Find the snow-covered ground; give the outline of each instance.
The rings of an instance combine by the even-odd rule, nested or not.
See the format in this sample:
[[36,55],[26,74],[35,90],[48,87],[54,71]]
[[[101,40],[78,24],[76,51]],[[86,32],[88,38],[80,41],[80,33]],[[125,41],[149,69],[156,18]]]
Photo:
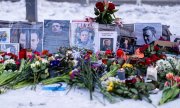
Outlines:
[[[143,22],[147,23],[160,22],[160,23],[170,25],[171,27],[170,29],[173,34],[180,35],[180,19],[179,21],[180,15],[180,5],[174,6],[157,6],[145,5],[141,6],[126,4],[123,5],[115,7],[120,10],[116,13],[116,16],[122,18],[125,24],[126,23],[139,23],[137,22],[143,23]],[[94,4],[92,4],[88,6],[82,6],[79,4],[63,3],[51,2],[44,0],[38,0],[38,19],[39,21],[43,21],[44,19],[48,19],[63,20],[84,19],[86,15],[87,16],[95,17],[94,12]],[[12,2],[0,2],[0,20],[19,21],[25,21],[25,11],[26,13],[25,4],[25,0],[21,0],[20,2],[10,3]]]
[[[66,93],[68,91],[61,91],[55,92],[45,91],[41,90],[41,87],[37,87],[39,88],[35,91],[30,90],[30,88],[25,88],[18,90],[8,92],[0,96],[0,108],[70,108],[74,107],[79,108],[133,108],[153,108],[152,105],[144,101],[126,100],[111,104],[105,101],[106,105],[101,104],[98,100],[103,101],[102,97],[97,94],[98,99],[96,98],[92,101],[89,100],[89,95],[87,91],[83,90],[78,90],[80,89],[72,90],[67,96]],[[180,6],[155,6],[145,5],[141,6],[131,5],[124,5],[126,4],[116,7],[120,10],[116,14],[116,16],[122,18],[125,23],[132,23],[143,22],[148,23],[159,22],[163,24],[171,25],[171,31],[173,34],[180,35]],[[79,4],[62,3],[50,2],[43,0],[38,0],[38,20],[43,21],[44,19],[65,20],[83,19],[87,16],[95,17],[94,14],[94,3],[89,6],[82,6]],[[25,0],[21,0],[20,2],[10,3],[12,2],[0,2],[0,20],[17,21],[26,21],[25,18]],[[174,101],[157,108],[179,108],[180,99]],[[153,100],[153,104],[157,105],[161,97],[161,92],[156,95],[151,95],[151,99]]]
[[40,85],[37,89],[36,90],[36,91],[31,90],[30,87],[28,87],[21,89],[13,91],[10,91],[4,94],[0,95],[0,108],[75,108],[73,107],[78,108],[154,108],[155,106],[158,108],[179,108],[179,105],[180,99],[170,102],[164,105],[160,106],[157,105],[159,101],[161,96],[161,92],[155,95],[151,95],[150,97],[153,101],[154,107],[153,105],[148,103],[145,101],[141,101],[137,100],[137,101],[129,99],[124,100],[120,100],[119,98],[119,101],[113,104],[110,104],[108,101],[104,100],[103,101],[103,96],[98,93],[93,94],[95,95],[95,96],[93,101],[90,101],[89,96],[89,94],[87,90],[77,89],[73,89],[67,94],[66,94],[68,90],[67,88],[66,91],[58,91],[54,92],[50,91],[43,91]]

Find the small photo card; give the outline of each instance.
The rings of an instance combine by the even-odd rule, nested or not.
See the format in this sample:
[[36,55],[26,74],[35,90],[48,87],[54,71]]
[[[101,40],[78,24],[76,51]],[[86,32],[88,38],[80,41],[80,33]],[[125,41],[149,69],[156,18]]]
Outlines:
[[0,28],[0,43],[10,43],[10,28]]
[[100,51],[104,51],[109,50],[116,51],[117,36],[117,32],[115,31],[99,31],[99,39],[98,40],[100,41],[96,42],[99,44],[99,49]]
[[0,51],[1,51],[14,54],[17,55],[18,55],[19,51],[19,43],[0,43]]

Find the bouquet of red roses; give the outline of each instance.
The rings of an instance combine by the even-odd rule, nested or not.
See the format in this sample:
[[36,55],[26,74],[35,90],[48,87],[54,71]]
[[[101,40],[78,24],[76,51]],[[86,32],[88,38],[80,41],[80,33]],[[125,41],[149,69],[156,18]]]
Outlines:
[[108,2],[105,1],[101,2],[97,2],[94,9],[95,11],[95,15],[98,17],[95,18],[96,22],[100,23],[101,24],[112,24],[113,21],[117,19],[116,18],[114,14],[116,11],[117,13],[117,9],[115,9],[115,5],[111,2]]

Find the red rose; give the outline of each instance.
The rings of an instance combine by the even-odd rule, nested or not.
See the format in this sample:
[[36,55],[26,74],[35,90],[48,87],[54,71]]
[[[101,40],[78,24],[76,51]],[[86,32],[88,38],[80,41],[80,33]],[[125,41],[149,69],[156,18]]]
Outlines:
[[4,63],[4,60],[0,60],[0,63]]
[[152,54],[154,55],[150,55],[152,56],[150,57],[152,62],[155,62],[160,59],[159,58],[156,54]]
[[117,57],[119,57],[119,58],[123,56],[124,54],[123,50],[122,49],[118,49],[116,53]]
[[146,62],[141,61],[137,63],[140,65],[143,65],[144,67],[145,63]]
[[43,50],[42,53],[42,55],[48,55],[49,53],[49,51],[47,50]]
[[36,51],[33,53],[38,56],[40,56],[40,53]]
[[93,53],[90,49],[89,51],[88,49],[87,54],[92,55]]
[[150,65],[152,62],[150,58],[146,58],[145,61],[146,65]]
[[107,64],[107,60],[108,59],[104,58],[102,59],[102,63]]
[[143,53],[144,53],[145,50],[148,49],[149,45],[148,44],[144,44],[143,46],[139,48],[140,52]]
[[128,84],[135,84],[137,82],[136,78],[134,78],[132,79],[124,81]]
[[160,49],[157,45],[155,46],[154,47],[154,51],[158,51]]
[[105,53],[105,55],[112,55],[112,51],[110,50],[106,50]]
[[96,8],[99,9],[100,12],[103,12],[104,10],[104,4],[101,2],[97,2],[96,4]]
[[24,58],[25,60],[26,56],[26,49],[22,49],[21,51],[20,49],[19,55],[19,59],[23,59]]
[[115,9],[115,5],[113,3],[109,3],[108,6],[108,10],[111,11]]

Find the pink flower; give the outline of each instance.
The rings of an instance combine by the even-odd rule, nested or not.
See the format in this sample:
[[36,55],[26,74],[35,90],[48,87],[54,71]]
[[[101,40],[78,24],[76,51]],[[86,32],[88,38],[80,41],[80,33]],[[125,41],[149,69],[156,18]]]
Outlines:
[[177,83],[180,83],[180,77],[179,76],[175,76],[174,79]]
[[165,88],[166,87],[170,85],[168,81],[167,80],[164,84]]
[[166,73],[166,77],[168,80],[172,80],[174,77],[173,73],[168,73],[167,75]]

